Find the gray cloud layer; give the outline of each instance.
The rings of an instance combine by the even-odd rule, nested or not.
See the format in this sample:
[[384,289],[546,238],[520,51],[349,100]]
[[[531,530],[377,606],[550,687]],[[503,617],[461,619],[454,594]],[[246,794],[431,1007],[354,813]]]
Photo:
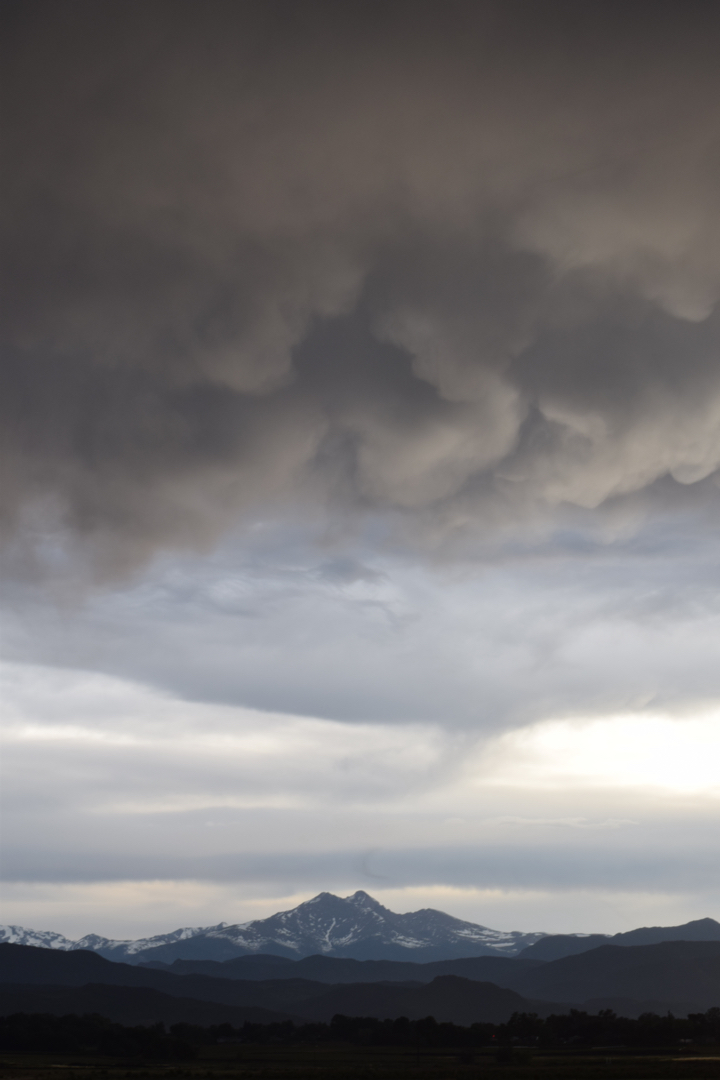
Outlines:
[[670,525],[646,527],[639,536],[602,546],[585,543],[573,532],[475,571],[450,569],[431,571],[406,557],[384,558],[370,547],[320,552],[317,534],[267,526],[217,548],[212,556],[170,558],[122,591],[96,593],[80,607],[54,604],[44,593],[21,588],[7,598],[3,619],[4,658],[110,674],[156,687],[185,700],[245,705],[258,709],[348,721],[441,723],[444,727],[486,732],[556,716],[601,714],[648,708],[686,714],[705,707],[720,696],[717,643],[720,609],[717,567],[718,530],[678,516]]
[[22,554],[51,524],[84,541],[101,574],[132,566],[163,546],[207,543],[238,517],[297,502],[343,520],[383,516],[417,540],[434,545],[478,522],[485,528],[576,507],[590,510],[644,491],[651,502],[678,498],[677,485],[697,485],[686,495],[714,503],[720,452],[720,318],[714,309],[720,294],[718,9],[707,4],[332,3],[38,2],[6,6],[10,103],[8,152],[14,165],[1,223],[7,253],[1,405],[6,467],[1,513]]

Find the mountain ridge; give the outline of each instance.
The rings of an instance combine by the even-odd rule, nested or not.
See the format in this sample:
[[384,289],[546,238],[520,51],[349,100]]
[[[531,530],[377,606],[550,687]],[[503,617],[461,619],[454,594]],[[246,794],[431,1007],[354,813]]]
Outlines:
[[265,918],[235,924],[224,922],[205,927],[183,927],[166,934],[131,940],[110,939],[92,933],[73,941],[53,931],[37,931],[14,925],[0,927],[0,941],[62,951],[91,950],[110,960],[135,964],[155,963],[172,964],[177,960],[224,962],[246,956],[269,955],[296,961],[315,955],[363,961],[408,961],[420,963],[484,956],[550,960],[585,952],[604,944],[622,945],[647,944],[670,940],[720,940],[720,923],[709,917],[674,927],[644,927],[614,935],[589,934],[549,935],[541,932],[499,931],[428,908],[402,914],[394,913],[361,889],[345,898],[324,891],[294,908]]
[[649,944],[681,940],[686,941],[720,941],[720,923],[710,918],[703,918],[676,926],[666,927],[657,926],[643,927],[613,935],[592,934],[584,935],[547,935],[523,950],[518,955],[525,959],[552,960],[589,951],[602,945],[614,945],[627,946]]
[[539,939],[543,934],[498,931],[428,908],[404,914],[392,912],[362,890],[342,899],[325,891],[287,911],[282,911],[265,919],[234,924],[220,923],[210,927],[187,927],[162,935],[130,941],[103,938],[92,933],[74,942],[57,933],[30,930],[17,926],[0,927],[0,941],[68,951],[88,949],[110,959],[133,963],[153,961],[171,962],[176,959],[205,959],[222,961],[236,957],[264,952],[295,959],[317,954],[359,959],[414,959],[426,961],[481,955],[515,955]]

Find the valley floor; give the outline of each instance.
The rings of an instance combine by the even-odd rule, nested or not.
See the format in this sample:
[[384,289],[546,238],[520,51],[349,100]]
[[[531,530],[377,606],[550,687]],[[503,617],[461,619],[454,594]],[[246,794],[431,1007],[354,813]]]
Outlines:
[[494,1080],[643,1080],[717,1080],[720,1075],[720,1046],[694,1047],[680,1054],[676,1047],[663,1052],[616,1048],[562,1052],[515,1048],[507,1061],[493,1049],[482,1049],[469,1053],[463,1050],[396,1047],[358,1047],[342,1043],[311,1047],[229,1045],[204,1048],[198,1059],[181,1066],[87,1058],[83,1060],[56,1054],[5,1054],[0,1062],[0,1080],[423,1080]]

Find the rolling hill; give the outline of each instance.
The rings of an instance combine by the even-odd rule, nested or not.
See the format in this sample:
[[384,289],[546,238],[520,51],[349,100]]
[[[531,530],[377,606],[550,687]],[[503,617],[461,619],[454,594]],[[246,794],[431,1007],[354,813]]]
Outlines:
[[[232,1009],[258,1009],[311,1020],[329,1019],[336,1013],[382,1017],[433,1015],[459,1023],[470,1023],[466,1016],[490,1020],[508,1016],[514,1011],[534,1011],[542,1015],[579,1006],[591,1012],[605,1007],[630,1017],[649,1011],[684,1015],[720,1005],[720,942],[680,942],[638,946],[604,946],[578,955],[547,962],[484,957],[426,964],[362,962],[316,957],[304,961],[280,963],[272,956],[265,968],[272,976],[263,980],[262,956],[254,957],[254,978],[222,978],[202,973],[114,963],[88,951],[56,951],[4,943],[0,947],[0,985],[6,1002],[8,985],[41,1003],[47,993],[59,1001],[65,997],[65,1012],[75,1009],[76,990],[85,993],[89,985],[110,987],[118,994],[110,1000],[120,1008],[127,995],[154,994],[164,999],[177,997],[204,1016],[222,1014],[214,1006]],[[216,967],[242,969],[245,965],[237,961]],[[315,970],[322,979],[305,978]]]

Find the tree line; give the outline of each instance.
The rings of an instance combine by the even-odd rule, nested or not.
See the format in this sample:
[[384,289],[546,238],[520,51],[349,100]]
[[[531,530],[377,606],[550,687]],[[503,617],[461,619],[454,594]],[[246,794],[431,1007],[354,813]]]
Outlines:
[[577,1010],[542,1018],[533,1013],[516,1013],[503,1024],[477,1023],[467,1027],[435,1020],[432,1016],[413,1021],[403,1017],[393,1020],[337,1015],[328,1023],[295,1024],[291,1021],[267,1024],[244,1023],[240,1028],[225,1023],[206,1027],[183,1023],[173,1025],[125,1026],[98,1015],[56,1017],[48,1014],[16,1014],[0,1018],[0,1051],[22,1051],[104,1055],[168,1061],[192,1060],[201,1046],[223,1042],[287,1045],[339,1043],[373,1046],[451,1047],[463,1048],[502,1047],[653,1047],[720,1043],[720,1007],[682,1018],[647,1013],[635,1020],[617,1016],[611,1009],[592,1014]]

